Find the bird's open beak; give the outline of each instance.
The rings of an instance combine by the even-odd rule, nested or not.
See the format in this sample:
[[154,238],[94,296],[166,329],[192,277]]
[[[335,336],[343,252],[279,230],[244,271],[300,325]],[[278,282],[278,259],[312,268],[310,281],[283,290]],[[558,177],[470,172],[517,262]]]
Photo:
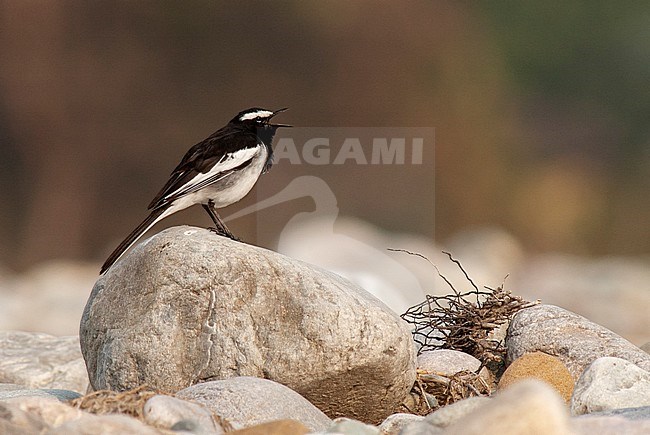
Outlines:
[[[281,108],[283,109],[279,109],[273,112],[273,114],[271,118],[278,114],[279,113],[284,112],[288,110],[288,108]],[[285,124],[272,124],[273,126],[280,127],[293,127],[293,126]]]

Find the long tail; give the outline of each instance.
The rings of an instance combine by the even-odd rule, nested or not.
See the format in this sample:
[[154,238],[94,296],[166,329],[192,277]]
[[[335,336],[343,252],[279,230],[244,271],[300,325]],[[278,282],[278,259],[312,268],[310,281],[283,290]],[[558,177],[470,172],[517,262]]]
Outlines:
[[100,274],[104,273],[149,229],[156,223],[167,215],[170,210],[169,208],[160,208],[152,211],[150,215],[128,236],[120,244],[110,255],[101,268]]

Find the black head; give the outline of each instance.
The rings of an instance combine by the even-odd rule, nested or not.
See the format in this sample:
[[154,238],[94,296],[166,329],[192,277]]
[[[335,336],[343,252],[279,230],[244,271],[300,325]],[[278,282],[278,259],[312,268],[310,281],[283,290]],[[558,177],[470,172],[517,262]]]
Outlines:
[[230,124],[245,126],[248,126],[255,129],[260,128],[266,129],[271,128],[274,130],[280,127],[291,127],[290,125],[282,124],[271,124],[270,120],[277,114],[288,110],[285,108],[274,111],[261,108],[251,108],[241,112],[230,121]]
[[243,111],[230,121],[229,125],[235,128],[244,130],[253,133],[265,144],[271,149],[274,135],[279,127],[291,127],[290,125],[282,124],[274,124],[269,121],[277,114],[287,110],[287,108],[280,109],[275,111],[259,108],[252,108]]

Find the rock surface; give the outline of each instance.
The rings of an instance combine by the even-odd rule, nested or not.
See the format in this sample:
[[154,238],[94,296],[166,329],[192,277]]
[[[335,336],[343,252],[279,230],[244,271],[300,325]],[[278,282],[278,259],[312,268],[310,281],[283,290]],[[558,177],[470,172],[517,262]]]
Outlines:
[[421,420],[406,424],[399,435],[419,435],[442,434],[446,428],[456,422],[461,421],[476,410],[484,406],[492,400],[486,397],[471,397],[466,399],[456,402],[438,409]]
[[392,415],[388,417],[383,421],[379,427],[379,430],[382,435],[397,435],[407,426],[412,423],[423,421],[424,417],[416,415],[405,413],[398,413]]
[[5,389],[7,390],[0,389],[0,400],[4,400],[21,397],[37,397],[54,398],[60,401],[68,401],[82,396],[76,392],[68,390],[56,389],[29,389],[19,388],[17,389]]
[[281,419],[296,419],[314,431],[326,429],[332,421],[322,412],[297,393],[286,387],[275,382],[263,379],[248,377],[237,377],[228,379],[197,384],[180,391],[175,395],[180,399],[193,401],[207,407],[213,413],[221,418],[235,429],[241,429],[246,427]]
[[336,418],[327,429],[317,434],[333,434],[356,435],[380,435],[380,431],[378,427],[366,424],[357,420],[345,418]]
[[445,428],[461,420],[478,409],[490,402],[491,399],[486,397],[471,397],[446,406],[439,409],[425,417],[426,422],[434,426],[441,428]]
[[589,414],[585,414],[575,417],[579,419],[585,418],[588,416],[608,416],[606,417],[612,416],[623,417],[629,420],[648,420],[650,423],[650,406],[644,406],[640,407],[626,408],[622,408],[606,411],[596,412]]
[[481,366],[481,362],[476,358],[471,355],[459,351],[447,349],[434,350],[422,352],[417,358],[417,368],[419,369],[451,375],[461,371],[468,371],[475,372]]
[[[461,371],[476,372],[481,366],[481,362],[476,358],[471,355],[460,351],[448,349],[441,349],[422,352],[417,358],[416,364],[418,369],[440,374],[451,376]],[[492,373],[484,367],[480,370],[479,374],[485,381],[488,386],[492,385],[495,382]]]
[[512,362],[526,353],[538,351],[559,357],[570,371],[574,379],[578,378],[585,368],[592,362],[600,357],[613,356],[627,360],[646,370],[650,370],[650,356],[634,345],[611,331],[588,320],[583,317],[558,307],[550,305],[537,305],[518,312],[514,317],[508,330],[507,349],[508,362]]
[[424,421],[412,423],[403,428],[399,435],[440,435],[444,434],[444,429],[434,426]]
[[48,427],[46,423],[39,417],[23,410],[16,405],[3,403],[0,403],[0,434],[39,434],[44,432]]
[[88,385],[88,377],[79,346],[79,340],[77,336],[61,337],[56,337],[46,334],[15,331],[2,331],[0,335],[0,383],[12,383],[35,389],[40,388],[70,390],[84,395]]
[[0,401],[0,433],[14,435],[43,433],[60,435],[111,434],[160,434],[161,432],[154,428],[146,425],[138,420],[129,416],[117,414],[103,415],[95,415],[79,410],[52,397],[21,396]]
[[503,389],[519,381],[532,378],[544,381],[555,389],[562,397],[566,403],[570,402],[574,387],[574,382],[570,373],[561,360],[556,357],[540,352],[535,352],[524,355],[512,362],[500,378],[498,388]]
[[[2,400],[0,406],[3,404],[7,406],[16,408],[20,410],[28,413],[39,421],[44,425],[50,427],[57,427],[69,421],[77,420],[83,416],[84,412],[69,405],[61,402],[55,398],[51,397],[23,396]],[[1,431],[0,433],[6,433]]]
[[119,414],[93,415],[95,414],[84,413],[81,418],[69,421],[48,431],[46,435],[79,435],[102,434],[126,434],[149,435],[161,435],[160,431],[143,423],[135,418]]
[[623,359],[611,357],[604,357],[596,360],[583,372],[576,385],[574,394],[571,400],[571,411],[573,415],[578,415],[624,408],[650,406],[650,373]]
[[228,433],[234,435],[303,435],[310,432],[308,428],[298,421],[288,419],[284,419],[261,424],[238,430]]
[[627,418],[621,415],[610,415],[588,414],[579,417],[573,418],[571,422],[574,434],[579,435],[646,435],[650,433],[650,416],[646,415],[644,419]]
[[640,346],[640,349],[649,354],[650,354],[650,342],[647,342]]
[[527,380],[518,383],[500,392],[484,405],[447,427],[444,432],[445,435],[505,435],[538,434],[570,435],[571,433],[567,409],[559,395],[545,383],[534,380]]
[[166,230],[141,243],[97,281],[84,311],[81,326],[81,344],[92,386],[97,389],[127,390],[143,383],[169,393],[202,381],[242,376],[255,376],[280,382],[301,394],[332,417],[343,415],[378,424],[397,407],[412,386],[415,378],[415,354],[408,326],[377,299],[339,276],[270,251],[220,237],[207,230],[189,227],[175,227]]
[[219,435],[225,433],[224,429],[216,422],[211,411],[207,407],[194,403],[169,396],[163,395],[158,395],[149,399],[145,404],[143,413],[145,422],[149,425],[171,430],[175,430],[180,427],[191,428],[191,432],[195,434],[210,434]]

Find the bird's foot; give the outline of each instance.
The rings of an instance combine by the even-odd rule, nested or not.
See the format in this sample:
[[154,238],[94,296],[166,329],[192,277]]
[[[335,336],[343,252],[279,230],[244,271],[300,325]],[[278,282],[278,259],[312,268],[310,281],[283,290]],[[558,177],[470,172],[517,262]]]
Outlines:
[[236,236],[235,236],[232,234],[231,234],[227,236],[229,237],[229,238],[234,241],[242,243],[242,240]]
[[225,231],[222,229],[214,227],[208,227],[207,229],[211,232],[212,232],[220,236],[221,236],[229,238],[234,241],[238,242],[242,242],[242,240],[237,237],[233,234],[228,231]]

